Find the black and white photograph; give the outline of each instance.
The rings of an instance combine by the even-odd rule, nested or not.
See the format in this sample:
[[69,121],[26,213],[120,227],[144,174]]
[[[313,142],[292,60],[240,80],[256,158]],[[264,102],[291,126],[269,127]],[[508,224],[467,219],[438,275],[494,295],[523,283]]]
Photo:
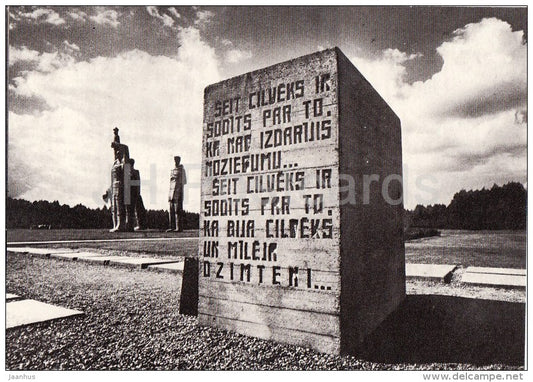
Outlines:
[[4,341],[5,380],[46,380],[148,378],[174,380],[194,375],[163,372],[216,371],[216,378],[265,378],[269,371],[298,371],[276,377],[307,377],[307,372],[340,371],[332,378],[374,380],[379,379],[521,381],[527,378],[527,221],[528,155],[527,106],[528,5],[359,5],[354,3],[236,4],[68,5],[5,5],[5,173]]

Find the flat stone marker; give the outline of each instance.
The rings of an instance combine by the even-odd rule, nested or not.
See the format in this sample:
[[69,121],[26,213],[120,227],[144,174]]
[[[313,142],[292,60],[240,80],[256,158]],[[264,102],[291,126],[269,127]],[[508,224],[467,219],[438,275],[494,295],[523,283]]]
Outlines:
[[9,252],[18,253],[25,253],[29,250],[28,249],[27,247],[7,247],[7,251]]
[[148,265],[148,269],[152,269],[163,270],[175,273],[182,273],[184,269],[184,261],[178,261],[178,262],[162,264]]
[[173,263],[178,260],[172,259],[168,259],[146,258],[136,257],[118,256],[100,255],[102,256],[86,256],[77,258],[79,261],[83,261],[97,263],[102,263],[105,265],[111,264],[116,265],[121,265],[139,268],[143,269],[150,265]]
[[442,281],[446,282],[450,282],[453,272],[456,269],[457,265],[437,264],[406,264],[406,278],[416,278],[434,280]]
[[483,267],[475,267],[471,266],[473,267],[467,267],[465,271],[468,273],[481,273],[492,274],[511,275],[515,275],[526,276],[526,269],[505,268]]
[[461,280],[464,283],[468,284],[485,286],[502,287],[525,288],[527,279],[524,275],[506,275],[490,273],[464,273]]
[[21,247],[8,247],[7,250],[9,252],[22,253],[26,253],[38,255],[49,256],[52,254],[63,253],[69,253],[74,252],[70,249],[52,248],[41,248]]
[[144,269],[151,265],[167,264],[176,262],[177,260],[173,259],[169,259],[147,258],[119,257],[115,257],[110,260],[110,264],[127,265],[138,267]]
[[340,354],[356,353],[366,338],[405,299],[405,255],[403,239],[401,122],[394,112],[339,49],[335,47],[238,76],[206,87],[204,93],[199,254],[199,289],[198,320],[200,325],[213,326],[261,338],[312,348],[321,352]]
[[20,298],[21,297],[15,294],[10,293],[6,293],[6,302],[10,302],[8,301],[16,299]]
[[104,254],[96,255],[92,256],[88,256],[80,257],[79,256],[78,261],[80,261],[92,263],[101,263],[105,265],[108,265],[113,258],[117,258],[119,256],[102,255]]
[[70,252],[68,253],[56,253],[50,254],[50,258],[69,259],[75,261],[82,257],[89,257],[106,256],[97,252]]
[[149,241],[188,240],[197,240],[197,237],[173,237],[151,238],[144,237],[142,238],[130,238],[102,239],[91,239],[69,240],[43,241],[14,242],[8,242],[7,245],[34,245],[40,244],[40,245],[63,244],[86,243],[96,243],[119,242],[126,242],[145,241]]
[[15,301],[6,303],[6,329],[47,321],[68,317],[81,315],[85,313],[79,311],[65,308],[29,299],[27,300]]

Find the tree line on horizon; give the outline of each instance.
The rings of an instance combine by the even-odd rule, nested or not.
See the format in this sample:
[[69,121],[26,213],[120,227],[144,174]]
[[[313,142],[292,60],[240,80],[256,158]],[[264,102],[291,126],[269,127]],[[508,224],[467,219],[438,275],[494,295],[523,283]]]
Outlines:
[[[411,228],[458,229],[481,230],[496,230],[507,229],[512,230],[525,229],[527,221],[527,191],[520,182],[510,182],[500,187],[495,184],[492,188],[472,191],[462,190],[455,194],[449,205],[437,204],[427,206],[417,205],[413,211],[406,210],[404,217],[404,227]],[[112,228],[111,210],[107,207],[92,209],[79,204],[73,207],[56,201],[52,202],[40,200],[32,202],[22,199],[16,199],[8,197],[6,203],[6,228],[32,228],[40,225],[49,226],[54,229],[69,228],[83,229],[92,228]],[[168,229],[168,212],[164,210],[147,210],[147,227],[151,229]],[[199,213],[184,211],[184,229],[199,229]]]
[[406,227],[446,229],[489,230],[520,230],[526,228],[527,220],[527,191],[521,183],[515,182],[510,182],[500,187],[495,184],[490,189],[474,190],[462,190],[455,194],[449,205],[437,204],[427,206],[417,205],[413,211],[406,211],[404,218]]
[[[76,229],[91,229],[104,228],[108,229],[112,228],[112,223],[111,210],[107,207],[92,209],[81,204],[71,207],[65,204],[61,204],[57,201],[51,202],[42,200],[32,202],[22,199],[16,199],[8,197],[6,201],[6,228],[10,229],[19,228],[37,228],[41,226],[49,227],[53,229],[63,229],[67,228]],[[151,229],[166,229],[169,227],[168,216],[168,211],[162,210],[147,210],[146,219],[147,227]],[[184,229],[198,229],[199,225],[199,213],[184,211],[183,218]]]

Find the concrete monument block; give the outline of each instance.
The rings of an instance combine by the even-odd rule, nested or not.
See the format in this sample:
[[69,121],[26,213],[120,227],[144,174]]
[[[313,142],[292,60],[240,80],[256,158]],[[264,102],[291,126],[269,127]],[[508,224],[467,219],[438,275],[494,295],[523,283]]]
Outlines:
[[353,353],[362,342],[399,304],[405,296],[405,264],[402,217],[402,164],[400,120],[338,48],[315,53],[240,76],[206,87],[204,98],[202,185],[199,252],[199,299],[198,314],[200,323],[232,330],[248,335],[309,347],[328,353]]

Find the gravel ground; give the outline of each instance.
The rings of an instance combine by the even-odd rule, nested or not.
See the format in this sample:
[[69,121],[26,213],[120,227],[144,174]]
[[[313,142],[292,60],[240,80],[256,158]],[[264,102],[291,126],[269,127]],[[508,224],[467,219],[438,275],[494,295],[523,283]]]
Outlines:
[[[6,292],[15,293],[23,297],[84,311],[84,316],[6,330],[6,370],[341,370],[388,370],[499,369],[517,370],[517,365],[432,362],[374,362],[349,356],[336,356],[320,354],[308,349],[247,337],[222,330],[198,326],[196,317],[178,315],[179,294],[181,279],[174,274],[144,271],[33,257],[24,255],[9,255],[7,259],[6,278]],[[426,290],[423,282],[410,287],[413,293],[422,293]]]

